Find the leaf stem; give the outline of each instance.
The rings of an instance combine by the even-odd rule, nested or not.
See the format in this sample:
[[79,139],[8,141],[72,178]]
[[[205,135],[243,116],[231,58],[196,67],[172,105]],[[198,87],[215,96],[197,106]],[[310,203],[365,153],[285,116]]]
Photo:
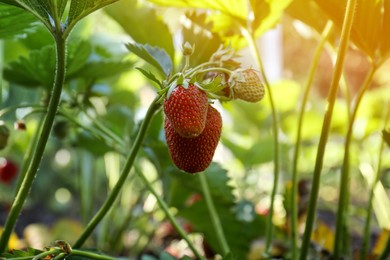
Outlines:
[[[382,138],[378,152],[378,157],[376,169],[376,173],[373,181],[370,186],[370,191],[368,201],[368,207],[367,212],[364,229],[362,246],[361,251],[361,255],[360,259],[367,259],[367,255],[370,241],[370,230],[373,207],[373,203],[374,195],[375,188],[380,178],[381,169],[382,163],[382,156],[384,148],[384,144],[385,142],[383,138]],[[385,116],[384,123],[384,128],[390,117],[390,108],[389,108]],[[390,247],[390,236],[388,242]],[[380,259],[382,258],[377,258]]]
[[339,50],[333,74],[328,97],[327,107],[325,112],[321,134],[317,152],[315,166],[313,174],[312,187],[308,207],[306,225],[304,233],[300,255],[300,260],[306,260],[308,252],[315,219],[317,202],[319,191],[321,173],[325,151],[330,130],[331,120],[338,90],[339,82],[342,74],[345,57],[348,46],[351,30],[353,22],[354,12],[357,0],[348,0],[343,24],[341,33]]
[[153,101],[150,106],[147,112],[138,132],[131,150],[128,156],[125,164],[121,172],[120,177],[112,190],[110,194],[101,207],[95,215],[88,224],[81,235],[75,243],[73,247],[78,248],[82,246],[86,240],[90,235],[103,218],[108,212],[115,201],[121,190],[129,174],[141,145],[146,134],[147,129],[155,113],[161,106],[158,102],[160,96],[157,96]]
[[346,221],[348,210],[349,198],[349,194],[350,186],[349,188],[350,170],[350,149],[353,131],[353,128],[359,106],[363,97],[365,92],[370,84],[374,75],[376,71],[376,67],[372,67],[363,84],[356,98],[356,99],[349,122],[348,129],[345,141],[344,150],[344,156],[342,168],[340,178],[340,191],[337,214],[336,223],[336,230],[334,244],[334,255],[335,259],[339,259],[341,252],[342,242],[346,237],[348,232],[347,221]]
[[210,189],[207,182],[207,178],[204,172],[198,174],[201,185],[201,187],[206,204],[209,212],[211,221],[218,240],[222,250],[223,257],[227,257],[230,252],[231,252],[224,233],[221,222],[215,207],[210,191]]
[[56,42],[56,71],[53,89],[51,95],[47,112],[44,118],[42,128],[39,129],[40,133],[35,148],[35,152],[33,153],[26,172],[21,186],[18,191],[5,224],[3,232],[0,241],[0,252],[4,251],[7,245],[10,236],[30,190],[40,164],[54,121],[57,111],[65,78],[66,56],[66,40],[61,37],[61,35],[57,35],[55,38]]
[[75,255],[85,257],[90,259],[105,260],[115,260],[116,258],[110,256],[98,254],[91,252],[74,249],[73,248],[70,255]]
[[273,133],[274,157],[274,180],[272,189],[271,194],[271,202],[269,212],[267,219],[266,232],[266,241],[265,252],[267,256],[271,247],[273,232],[273,225],[272,221],[274,208],[274,202],[278,186],[279,176],[280,171],[279,169],[280,165],[279,160],[279,151],[280,147],[279,140],[279,122],[275,104],[270,85],[265,72],[259,49],[258,49],[256,44],[254,35],[246,28],[242,26],[241,31],[246,39],[253,54],[255,55],[255,59],[260,70],[266,88],[270,103],[272,113],[273,125],[272,129]]
[[291,224],[292,246],[292,259],[295,260],[298,258],[298,204],[297,200],[298,198],[298,162],[300,153],[302,134],[302,130],[304,119],[305,110],[314,77],[315,73],[316,72],[323,48],[328,39],[331,32],[333,28],[333,22],[328,21],[322,33],[320,41],[315,51],[305,88],[300,110],[298,121],[298,126],[295,145],[293,161],[292,178],[291,201]]
[[141,178],[141,179],[145,185],[149,192],[153,194],[157,201],[157,202],[166,215],[169,220],[174,227],[183,239],[185,240],[197,259],[204,259],[195,247],[181,226],[170,211],[167,205],[163,199],[162,198],[156,191],[150,183],[146,177],[141,170],[137,169],[136,170],[137,175]]

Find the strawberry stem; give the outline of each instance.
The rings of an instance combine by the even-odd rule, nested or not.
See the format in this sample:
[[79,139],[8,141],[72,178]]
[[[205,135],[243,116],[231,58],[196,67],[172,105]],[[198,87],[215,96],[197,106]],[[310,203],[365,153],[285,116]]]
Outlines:
[[266,232],[266,236],[265,255],[269,255],[269,252],[272,240],[273,234],[273,225],[272,221],[274,208],[274,203],[276,195],[279,178],[279,169],[280,165],[279,160],[279,151],[280,147],[279,140],[279,122],[275,104],[273,97],[271,88],[266,76],[260,53],[259,49],[257,47],[254,34],[249,31],[248,28],[242,27],[242,32],[248,43],[251,50],[255,56],[257,63],[262,75],[264,82],[264,84],[267,90],[271,108],[273,123],[273,130],[274,160],[274,180],[270,200],[271,200],[269,212],[267,219]]
[[34,150],[31,154],[31,157],[26,160],[28,167],[26,167],[26,172],[20,175],[24,176],[21,186],[18,190],[5,224],[4,229],[0,241],[0,252],[4,252],[15,224],[24,204],[34,180],[42,158],[57,112],[61,97],[62,89],[65,80],[66,58],[66,40],[63,36],[61,31],[58,31],[57,34],[53,34],[56,45],[56,72],[53,87],[48,106],[47,112],[43,120],[42,127],[38,130],[39,132],[37,144],[32,146]]
[[225,257],[230,253],[230,249],[227,242],[222,226],[222,225],[214,204],[207,181],[207,178],[204,172],[198,174],[201,185],[202,190],[205,201],[210,215],[211,222],[222,250],[222,254],[224,258]]
[[302,100],[298,121],[298,126],[295,145],[293,159],[292,179],[291,200],[291,225],[292,247],[292,260],[298,259],[298,202],[297,200],[298,196],[297,192],[298,188],[298,163],[300,152],[302,128],[303,127],[304,117],[307,102],[311,88],[314,77],[323,48],[328,39],[330,34],[333,28],[333,23],[329,21],[325,27],[322,34],[321,40],[318,45],[315,51],[313,61],[311,65],[308,78],[306,84],[304,94]]
[[144,138],[146,134],[147,129],[155,113],[162,105],[158,102],[161,96],[157,96],[152,103],[149,108],[141,125],[133,144],[132,148],[128,156],[125,164],[121,172],[120,177],[112,190],[110,194],[101,207],[95,215],[91,220],[81,235],[75,243],[73,247],[77,248],[81,247],[92,232],[111,208],[119,194],[123,186],[132,167],[139,150],[142,144]]
[[[374,194],[375,188],[380,179],[381,175],[382,160],[382,156],[384,148],[384,142],[385,144],[384,138],[382,138],[379,149],[375,175],[372,183],[369,183],[370,189],[368,203],[367,208],[368,206],[364,229],[363,239],[361,251],[361,255],[360,259],[367,259],[367,255],[369,247],[371,234],[370,233],[371,221],[373,208],[373,204]],[[388,103],[389,110],[388,108],[384,121],[383,128],[386,126],[390,118],[390,107]],[[390,244],[390,236],[388,239],[388,244]],[[383,255],[386,256],[384,248]],[[380,257],[377,259],[386,259]]]
[[162,198],[156,191],[141,170],[138,170],[136,167],[136,172],[144,184],[147,188],[153,195],[156,198],[157,202],[162,210],[163,210],[167,217],[180,235],[185,240],[197,259],[204,259],[195,247],[182,227],[177,221],[173,215],[170,211],[167,205],[163,199]]
[[350,175],[350,149],[353,131],[353,128],[359,106],[363,97],[365,92],[372,81],[372,79],[376,71],[376,67],[374,65],[365,80],[356,98],[355,105],[353,108],[351,117],[349,121],[348,129],[345,141],[344,148],[344,156],[342,168],[340,178],[340,192],[336,222],[336,231],[334,245],[334,254],[338,255],[345,240],[348,232],[348,228],[346,219],[349,209],[348,205],[349,201],[349,193],[350,187],[349,183]]
[[[320,181],[323,162],[326,147],[335,103],[340,79],[343,71],[343,67],[353,22],[354,12],[357,0],[348,0],[345,13],[345,17],[342,28],[340,40],[340,45],[334,71],[328,96],[328,102],[326,111],[324,117],[317,153],[313,176],[312,185],[307,213],[307,217],[300,255],[300,259],[303,260],[307,259],[308,250],[310,245],[311,237],[315,219],[317,203],[320,185]],[[338,259],[338,252],[335,252],[334,259]]]

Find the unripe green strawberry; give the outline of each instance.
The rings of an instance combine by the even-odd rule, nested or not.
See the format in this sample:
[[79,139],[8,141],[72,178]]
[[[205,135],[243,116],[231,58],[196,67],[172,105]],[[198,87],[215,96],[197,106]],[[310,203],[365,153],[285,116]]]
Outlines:
[[7,145],[10,134],[10,132],[8,128],[3,121],[0,121],[0,150],[5,148]]
[[233,93],[233,97],[239,99],[249,102],[258,102],[263,98],[265,93],[264,86],[261,81],[256,71],[250,68],[251,69],[246,69],[238,72],[237,74],[233,76],[233,85],[232,89]]
[[166,98],[163,105],[165,114],[169,119],[176,132],[182,136],[188,138],[192,138],[200,135],[203,131],[205,127],[208,105],[208,98],[206,93],[194,85],[190,83],[187,89],[180,85],[175,88],[169,97]]
[[203,171],[210,165],[221,134],[222,126],[222,119],[220,114],[216,109],[209,105],[208,109],[206,126],[203,132],[198,137],[192,138],[187,138],[183,137],[176,132],[169,118],[165,117],[165,125],[164,127],[166,140],[172,160],[178,168],[188,173],[195,173]]

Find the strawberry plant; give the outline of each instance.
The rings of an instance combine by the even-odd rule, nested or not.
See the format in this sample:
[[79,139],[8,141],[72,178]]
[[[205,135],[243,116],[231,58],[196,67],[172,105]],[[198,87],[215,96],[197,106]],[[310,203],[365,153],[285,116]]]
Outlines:
[[390,1],[337,0],[256,0],[142,0],[0,0],[0,258],[16,259],[196,259],[388,259],[390,252],[390,186],[389,127],[390,107],[388,61],[390,50],[389,25]]

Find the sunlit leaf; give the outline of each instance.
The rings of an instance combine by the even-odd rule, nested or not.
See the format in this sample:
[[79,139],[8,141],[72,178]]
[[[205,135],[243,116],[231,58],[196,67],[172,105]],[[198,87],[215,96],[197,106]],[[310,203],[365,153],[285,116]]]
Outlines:
[[311,238],[314,243],[319,246],[321,247],[319,248],[325,249],[331,252],[333,250],[334,240],[335,237],[333,229],[327,225],[322,221],[318,221],[318,222],[315,229],[312,234]]
[[9,38],[29,32],[33,30],[35,26],[34,22],[38,21],[33,15],[20,8],[13,6],[0,3],[0,38]]
[[[112,18],[119,23],[124,30],[135,42],[159,47],[163,49],[168,53],[172,60],[174,59],[174,49],[172,36],[166,24],[163,22],[162,17],[159,17],[154,9],[135,0],[123,0],[104,9]],[[140,26],[140,21],[142,21],[142,26]]]
[[172,61],[166,52],[162,49],[157,47],[153,47],[148,44],[129,43],[125,45],[128,49],[130,51],[156,68],[164,75],[166,76],[170,73],[172,72],[173,64],[172,66]]
[[231,16],[245,21],[247,19],[248,9],[248,5],[246,0],[148,0],[148,1],[158,5],[174,7],[200,8],[209,9],[220,11]]
[[190,65],[194,66],[200,64],[209,60],[211,56],[218,48],[222,43],[222,42],[218,34],[212,31],[213,24],[206,21],[207,18],[205,13],[199,14],[196,12],[188,12],[184,15],[187,20],[182,31],[183,37],[184,40],[195,46],[194,53],[191,57],[190,61]]
[[382,230],[379,235],[375,242],[372,252],[375,255],[379,255],[382,253],[386,246],[386,244],[390,238],[390,230],[388,229],[382,229]]
[[293,0],[286,10],[287,14],[294,18],[299,20],[314,29],[321,33],[326,23],[329,18],[314,0]]
[[278,0],[264,1],[254,0],[251,1],[252,9],[254,13],[254,20],[252,24],[252,28],[255,32],[255,35],[258,36],[262,35],[263,33],[272,28],[278,23],[284,10],[293,0]]
[[70,8],[68,16],[67,27],[71,29],[72,29],[77,22],[89,14],[105,6],[115,2],[119,0],[71,0]]
[[383,13],[384,11],[383,18],[383,23],[380,35],[381,35],[382,40],[381,45],[381,52],[383,56],[385,56],[389,55],[390,51],[390,35],[388,32],[388,28],[390,28],[390,0],[383,0]]
[[[351,39],[353,43],[361,49],[368,55],[373,58],[375,57],[380,46],[383,35],[381,31],[382,26],[383,8],[383,1],[379,0],[358,0],[357,6],[355,12],[354,20],[351,32]],[[334,22],[341,29],[344,19],[344,12],[347,1],[345,0],[340,1],[338,0],[316,0],[317,3]]]

